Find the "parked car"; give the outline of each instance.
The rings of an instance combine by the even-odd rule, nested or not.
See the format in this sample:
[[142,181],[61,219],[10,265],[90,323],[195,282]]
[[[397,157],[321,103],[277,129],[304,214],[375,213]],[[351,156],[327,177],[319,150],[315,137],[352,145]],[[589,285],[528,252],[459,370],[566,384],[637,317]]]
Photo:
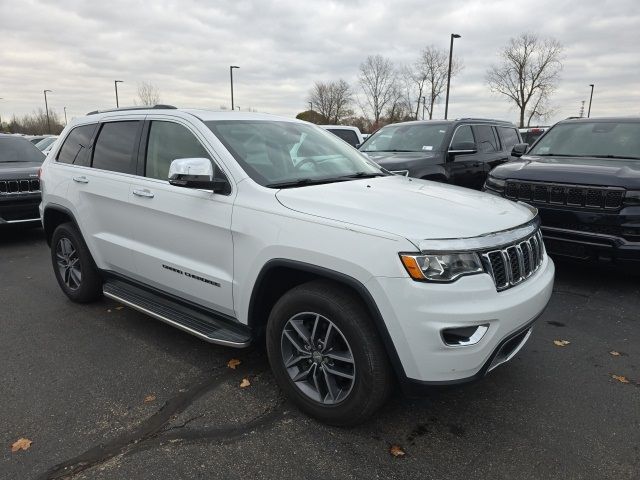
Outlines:
[[519,132],[523,142],[531,145],[551,127],[544,126],[546,127],[534,127],[520,128]]
[[444,120],[412,121],[387,125],[370,136],[359,149],[365,153],[379,165],[392,172],[413,177],[448,183],[475,189],[481,189],[488,173],[492,168],[509,160],[512,147],[522,142],[517,129],[512,123],[494,120],[467,118],[448,121]]
[[58,137],[57,135],[53,135],[51,136],[45,137],[45,138],[36,143],[35,144],[38,149],[43,152],[48,151],[48,150]]
[[88,302],[104,295],[210,342],[239,348],[264,339],[276,382],[303,411],[325,422],[349,426],[372,416],[398,384],[408,393],[419,393],[429,386],[476,380],[514,356],[529,338],[533,322],[544,309],[551,295],[555,270],[542,245],[536,212],[531,207],[454,186],[391,175],[334,135],[304,121],[254,113],[161,108],[99,112],[70,122],[43,165],[43,222],[56,278],[63,292],[74,302]]
[[640,265],[640,118],[621,118],[575,119],[562,121],[554,126],[519,160],[498,167],[492,171],[485,185],[486,191],[511,199],[530,203],[539,209],[546,246],[551,254],[580,260],[612,262],[621,265]]
[[33,144],[35,145],[44,139],[45,139],[49,136],[45,135],[39,135],[37,136],[25,136],[25,138]]
[[358,127],[341,125],[320,125],[321,127],[337,136],[356,148],[363,143],[364,139]]
[[24,138],[19,136],[0,134],[0,226],[10,224],[37,225],[40,221],[38,206],[41,200],[40,184],[38,177],[38,171],[45,157],[31,142]]

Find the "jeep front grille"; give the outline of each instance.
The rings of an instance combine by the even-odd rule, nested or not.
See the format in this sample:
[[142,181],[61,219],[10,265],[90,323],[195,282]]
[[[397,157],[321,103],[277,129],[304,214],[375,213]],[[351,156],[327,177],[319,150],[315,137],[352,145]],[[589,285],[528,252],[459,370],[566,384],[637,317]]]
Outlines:
[[0,194],[14,194],[33,193],[40,192],[40,183],[38,179],[17,179],[13,180],[0,180]]
[[498,291],[504,290],[517,285],[532,275],[538,270],[542,263],[544,258],[544,247],[540,230],[537,230],[534,234],[525,239],[499,249],[482,252],[481,255],[485,268],[492,277]]
[[625,190],[621,188],[587,186],[539,182],[528,182],[508,180],[505,187],[505,196],[510,199],[519,200],[536,204],[567,206],[577,208],[602,209],[617,209],[621,208]]

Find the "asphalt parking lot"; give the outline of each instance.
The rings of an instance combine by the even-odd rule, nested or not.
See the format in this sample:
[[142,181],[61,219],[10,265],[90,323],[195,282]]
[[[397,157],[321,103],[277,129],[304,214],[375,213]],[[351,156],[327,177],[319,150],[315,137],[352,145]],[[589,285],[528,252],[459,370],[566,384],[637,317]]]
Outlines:
[[[272,377],[264,354],[259,348],[241,351],[211,345],[106,299],[91,305],[73,305],[60,291],[52,273],[48,249],[40,230],[0,232],[0,437],[0,477],[8,479],[49,478],[99,479],[148,478],[275,478],[279,479],[352,478],[475,478],[536,479],[541,478],[638,479],[640,468],[640,278],[592,268],[559,264],[555,291],[547,311],[540,319],[528,344],[514,360],[473,385],[434,389],[428,398],[416,400],[395,396],[371,422],[353,429],[329,428],[302,415],[282,397]],[[21,437],[33,441],[29,449],[11,452],[11,445]],[[407,455],[396,457],[389,454],[390,446],[398,444]],[[235,370],[226,366],[233,357],[242,362]],[[246,388],[238,387],[244,377],[252,384]],[[571,342],[558,347],[553,340]]]

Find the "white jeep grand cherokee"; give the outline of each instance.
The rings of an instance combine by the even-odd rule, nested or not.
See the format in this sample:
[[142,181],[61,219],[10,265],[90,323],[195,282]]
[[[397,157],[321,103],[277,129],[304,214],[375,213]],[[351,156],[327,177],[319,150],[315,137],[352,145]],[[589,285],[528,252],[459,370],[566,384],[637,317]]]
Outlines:
[[382,405],[397,382],[405,393],[416,394],[426,386],[475,380],[514,356],[529,337],[532,325],[551,297],[555,266],[545,253],[534,208],[464,188],[388,174],[336,136],[306,122],[260,114],[187,110],[159,107],[96,112],[70,123],[42,166],[42,218],[58,283],[70,300],[86,303],[104,295],[213,343],[241,348],[263,338],[277,383],[304,412],[333,425],[351,425],[363,421]]

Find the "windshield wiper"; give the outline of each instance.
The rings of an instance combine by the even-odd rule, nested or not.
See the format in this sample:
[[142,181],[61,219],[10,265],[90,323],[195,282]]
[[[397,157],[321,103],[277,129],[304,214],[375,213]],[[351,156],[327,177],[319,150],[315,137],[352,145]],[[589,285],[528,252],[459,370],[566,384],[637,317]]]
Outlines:
[[265,185],[265,187],[272,188],[290,188],[309,185],[314,185],[330,183],[338,181],[344,181],[344,179],[332,177],[333,178],[325,178],[317,179],[307,178],[303,178],[268,184]]
[[368,172],[360,171],[353,174],[344,175],[339,178],[370,178],[382,176],[386,176],[386,175],[380,172]]
[[545,156],[562,157],[584,157],[584,155],[561,154],[552,153],[536,154],[530,153],[526,155],[529,156]]
[[609,155],[592,155],[592,157],[597,158],[603,158],[622,159],[627,159],[640,160],[640,157],[629,156]]
[[386,152],[412,152],[416,153],[416,151],[411,150],[395,149],[392,149],[388,150],[361,150],[364,152],[374,153],[379,152],[385,153]]

